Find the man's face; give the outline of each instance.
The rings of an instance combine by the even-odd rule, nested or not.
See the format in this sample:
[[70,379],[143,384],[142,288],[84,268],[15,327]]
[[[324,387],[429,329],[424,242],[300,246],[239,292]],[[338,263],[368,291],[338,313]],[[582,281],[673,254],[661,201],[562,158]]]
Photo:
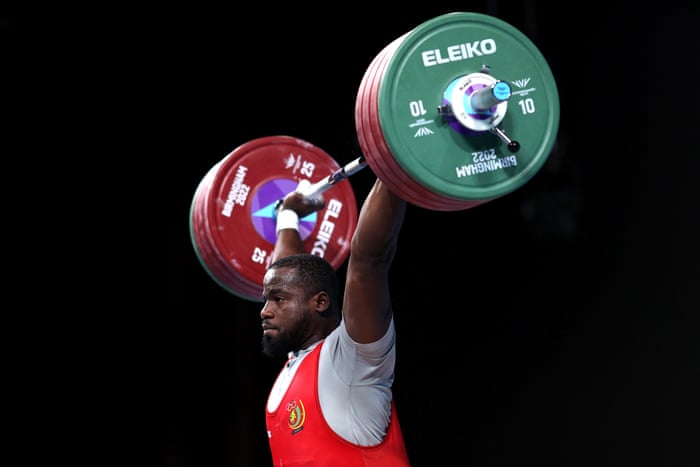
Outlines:
[[263,353],[271,357],[285,357],[289,352],[300,349],[310,332],[311,314],[303,289],[295,284],[295,268],[280,268],[278,269],[269,269],[266,273],[263,280],[263,293],[264,305],[260,313],[263,328],[262,347]]

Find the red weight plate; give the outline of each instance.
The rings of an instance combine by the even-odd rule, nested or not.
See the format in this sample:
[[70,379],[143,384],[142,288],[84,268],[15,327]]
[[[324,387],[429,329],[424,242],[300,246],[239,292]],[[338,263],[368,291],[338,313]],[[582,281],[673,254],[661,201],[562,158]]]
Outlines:
[[367,70],[361,82],[356,102],[355,113],[356,130],[361,148],[367,159],[370,166],[377,176],[390,186],[397,195],[410,202],[414,202],[411,192],[401,178],[389,164],[391,155],[387,156],[382,147],[383,143],[382,137],[376,138],[372,129],[380,123],[371,119],[370,107],[375,104],[376,93],[378,88],[376,84],[381,78],[382,65],[394,47],[393,43],[385,47],[373,60]]
[[394,54],[404,40],[410,32],[395,40],[387,46],[374,58],[366,72],[361,83],[355,107],[355,119],[358,138],[361,148],[371,167],[384,182],[391,186],[393,190],[400,196],[411,203],[431,210],[448,211],[463,210],[486,202],[489,200],[468,200],[451,198],[432,191],[414,179],[400,164],[392,152],[384,135],[379,115],[379,98],[380,88],[386,71],[392,61]]
[[379,176],[400,196],[412,203],[432,210],[453,210],[464,209],[463,203],[456,200],[447,199],[426,189],[414,181],[396,162],[384,139],[377,114],[379,85],[393,53],[406,35],[404,35],[385,47],[373,61],[363,79],[356,103],[356,125],[361,146],[367,157],[371,167],[377,171]]
[[[302,179],[315,183],[341,168],[324,150],[300,139],[288,136],[271,136],[253,140],[238,147],[218,164],[206,193],[195,197],[192,224],[196,243],[204,253],[199,253],[205,266],[220,284],[235,294],[250,300],[261,301],[262,279],[269,264],[275,240],[275,221],[273,207],[276,201],[295,189]],[[345,261],[349,253],[350,240],[357,223],[357,205],[352,187],[347,180],[335,184],[323,193],[326,203],[325,208],[300,220],[299,230],[307,252],[324,257],[336,270]]]
[[216,164],[205,176],[198,187],[193,200],[191,210],[191,236],[194,248],[200,262],[212,279],[218,284],[229,291],[239,296],[250,299],[259,299],[259,290],[248,281],[237,275],[228,267],[214,248],[204,213],[206,212],[206,201],[214,175],[220,164]]
[[372,128],[380,123],[370,120],[370,108],[375,103],[373,94],[377,89],[376,83],[378,79],[378,74],[381,70],[381,65],[393,47],[393,43],[387,46],[375,57],[366,71],[360,86],[356,103],[355,115],[356,129],[360,146],[371,168],[379,178],[392,188],[397,195],[410,202],[414,202],[411,191],[407,187],[395,173],[389,165],[388,158],[382,148],[383,140],[375,138]]

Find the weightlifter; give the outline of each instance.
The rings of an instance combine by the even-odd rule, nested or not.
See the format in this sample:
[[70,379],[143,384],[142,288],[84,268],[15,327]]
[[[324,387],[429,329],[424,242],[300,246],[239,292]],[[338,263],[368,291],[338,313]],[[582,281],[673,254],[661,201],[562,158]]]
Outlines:
[[288,358],[269,393],[266,408],[266,426],[274,465],[372,466],[389,467],[410,465],[392,394],[396,354],[394,320],[388,281],[388,274],[396,252],[399,233],[405,216],[406,202],[395,194],[378,178],[359,211],[357,226],[352,237],[341,308],[341,293],[336,272],[327,261],[318,256],[306,253],[298,229],[299,219],[323,208],[326,203],[321,195],[309,199],[298,190],[285,196],[278,208],[276,224],[277,234],[272,261],[263,279],[262,350],[266,356]]

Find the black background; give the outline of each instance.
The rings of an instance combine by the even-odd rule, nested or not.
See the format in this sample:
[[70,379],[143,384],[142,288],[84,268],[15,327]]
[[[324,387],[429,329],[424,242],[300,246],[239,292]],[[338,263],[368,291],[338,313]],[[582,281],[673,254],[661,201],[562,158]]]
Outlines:
[[[410,206],[392,276],[398,340],[395,396],[411,460],[416,467],[445,465],[522,466],[681,466],[700,465],[699,361],[698,328],[698,234],[697,66],[698,3],[687,1],[642,6],[635,2],[431,2],[415,4],[334,3],[312,6],[258,2],[214,8],[170,5],[153,22],[154,61],[168,64],[157,87],[166,94],[162,123],[167,122],[167,311],[153,339],[159,343],[157,407],[162,408],[155,439],[166,467],[270,466],[264,422],[264,400],[281,363],[260,355],[259,304],[240,299],[213,283],[197,260],[189,235],[189,208],[197,185],[208,170],[239,145],[262,136],[293,135],[317,145],[342,164],[357,157],[353,103],[364,71],[384,46],[426,20],[451,11],[474,11],[502,18],[528,36],[546,58],[556,79],[561,111],[558,139],[545,167],[520,190],[471,210],[438,213]],[[349,180],[360,203],[374,178],[368,169]],[[282,109],[268,95],[283,89],[285,98]]]

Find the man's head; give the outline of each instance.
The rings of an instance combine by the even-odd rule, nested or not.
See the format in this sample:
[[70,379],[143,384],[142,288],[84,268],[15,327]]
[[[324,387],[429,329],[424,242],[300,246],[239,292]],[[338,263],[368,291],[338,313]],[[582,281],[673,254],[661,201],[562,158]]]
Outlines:
[[274,357],[283,357],[289,352],[304,348],[322,338],[326,337],[340,322],[340,289],[337,276],[331,265],[321,257],[309,254],[298,254],[279,259],[268,268],[263,280],[263,298],[265,303],[261,312],[263,331],[262,345],[264,354]]

